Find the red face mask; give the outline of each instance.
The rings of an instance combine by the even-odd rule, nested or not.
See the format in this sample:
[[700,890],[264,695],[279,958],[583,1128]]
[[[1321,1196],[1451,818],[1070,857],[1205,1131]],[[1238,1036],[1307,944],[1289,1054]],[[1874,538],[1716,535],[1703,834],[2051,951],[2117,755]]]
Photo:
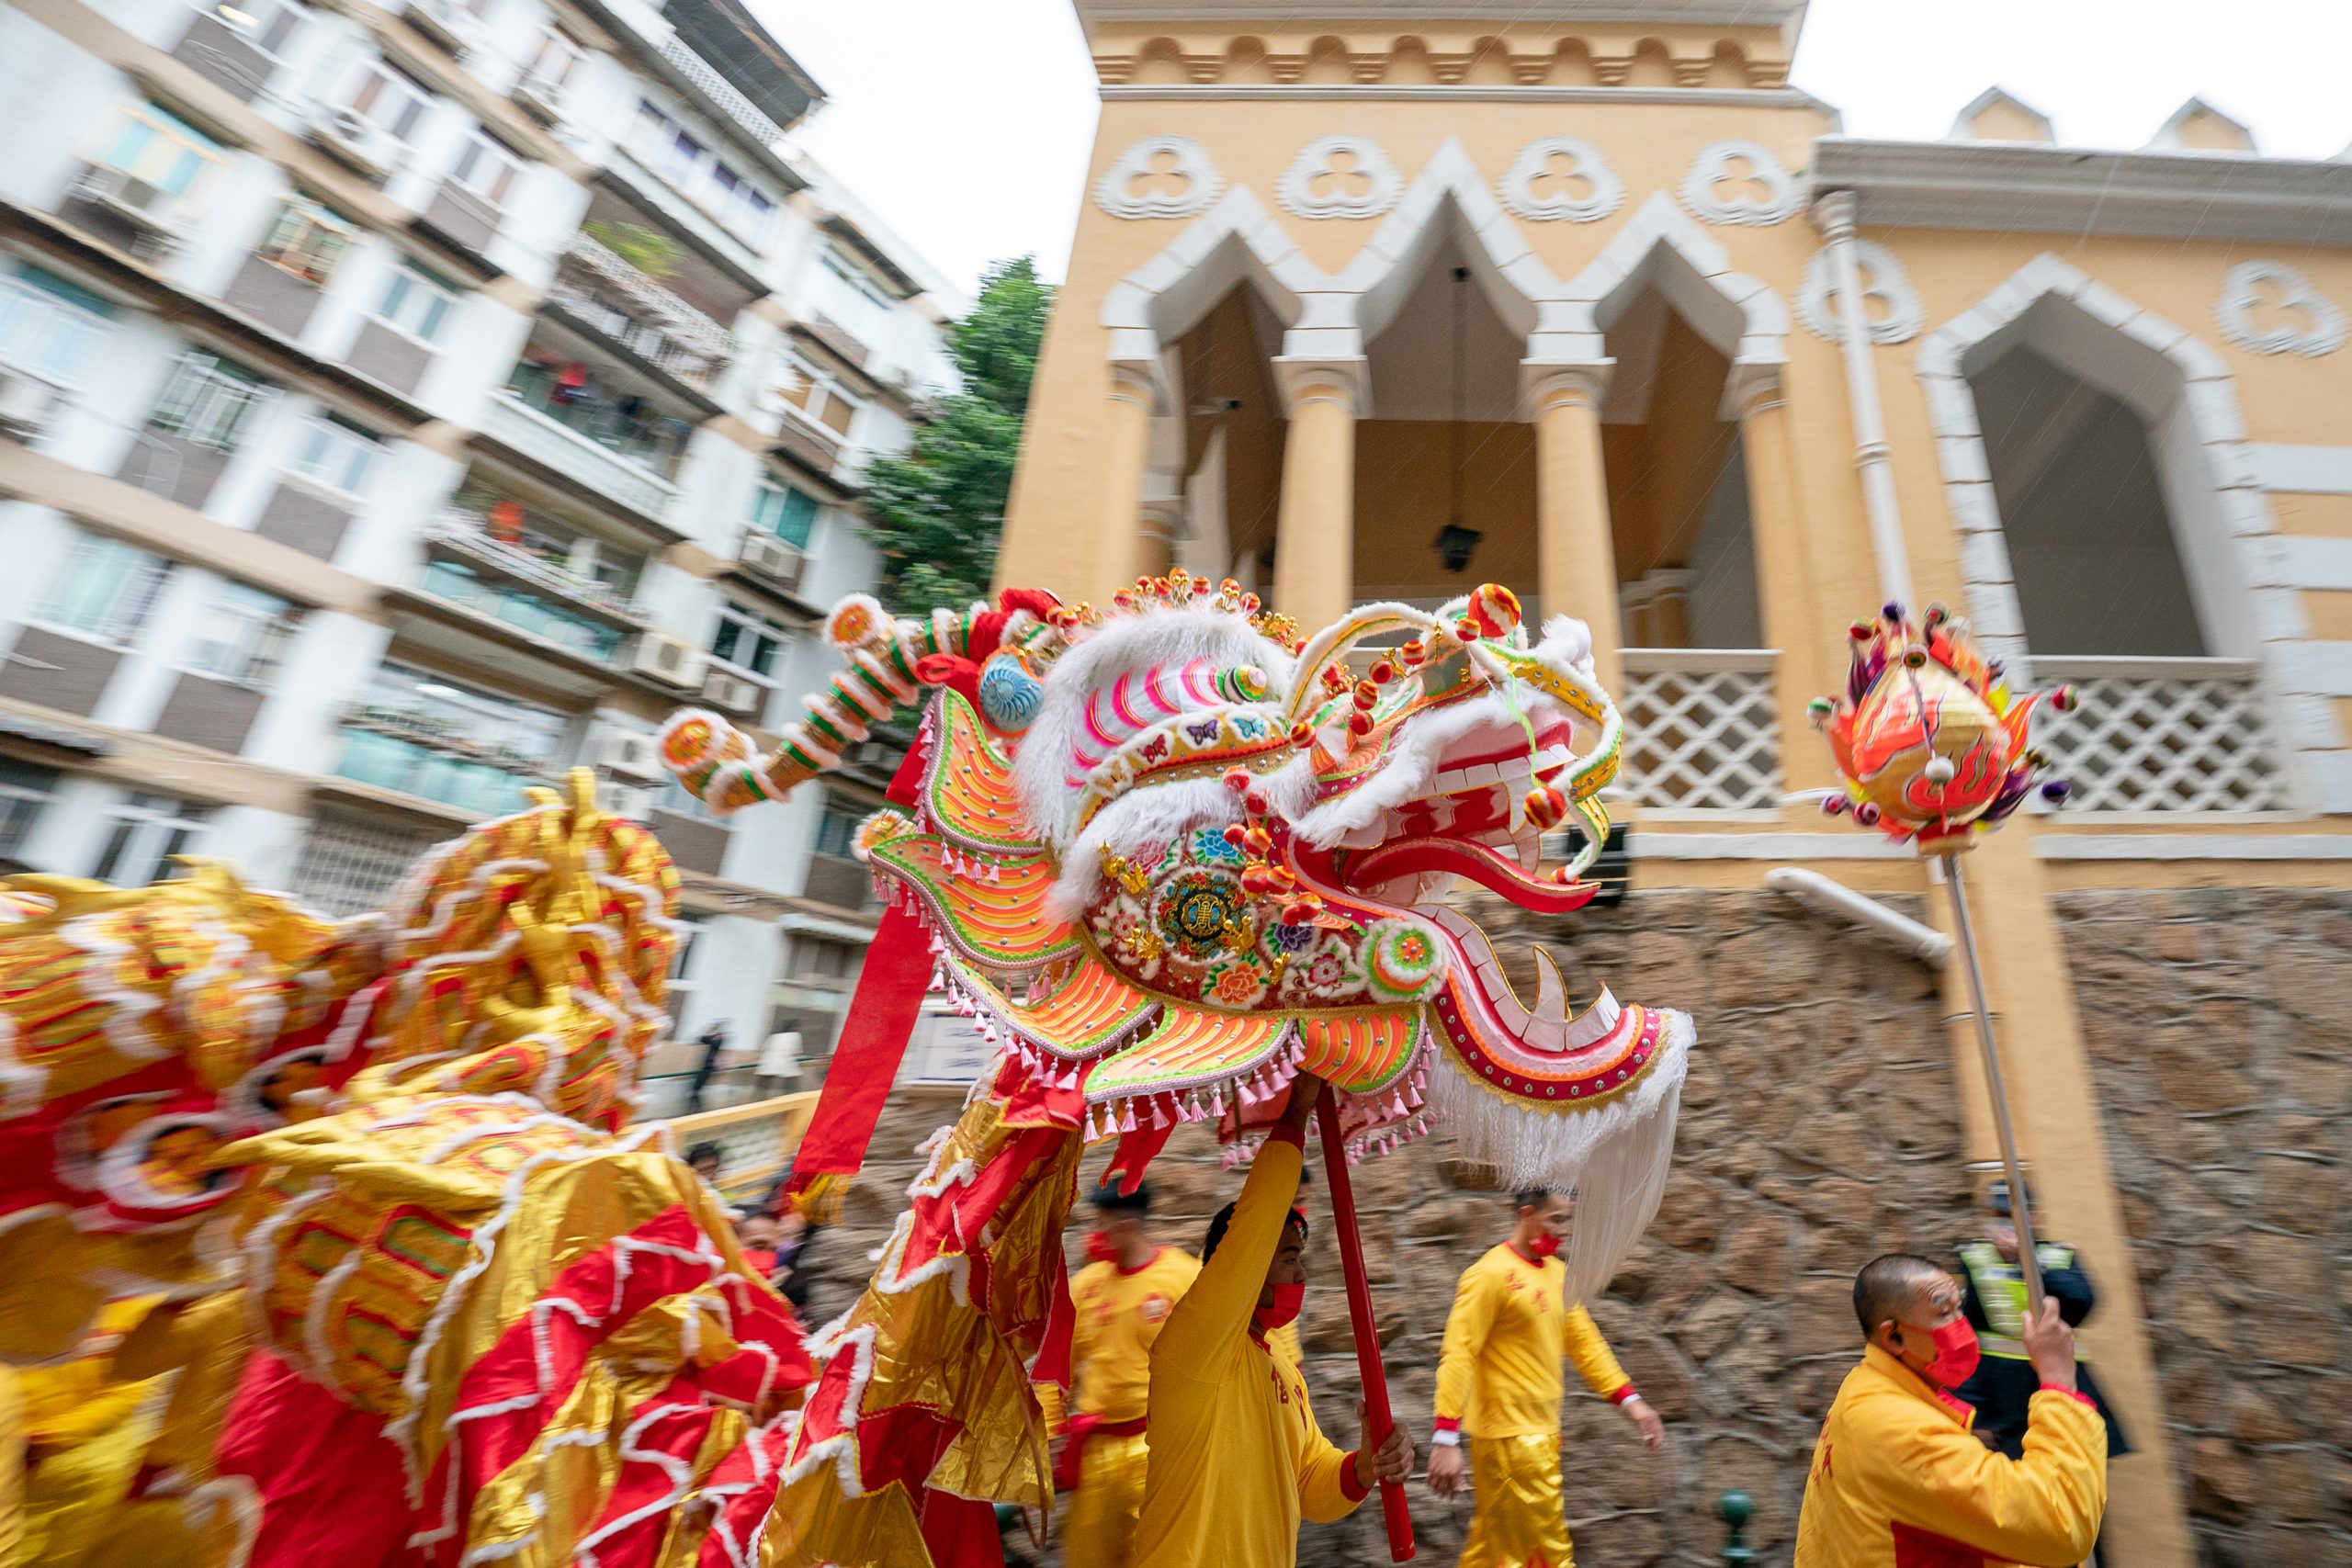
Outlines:
[[1529,1250],[1534,1259],[1539,1262],[1555,1256],[1559,1249],[1560,1242],[1558,1237],[1548,1232],[1538,1233],[1530,1245]]
[[1085,1242],[1085,1256],[1090,1262],[1116,1262],[1118,1255],[1111,1244],[1105,1233],[1100,1230],[1089,1233]]
[[1273,1287],[1274,1302],[1271,1306],[1260,1306],[1255,1312],[1253,1321],[1261,1332],[1269,1332],[1292,1323],[1299,1316],[1303,1304],[1305,1283],[1279,1284]]
[[1975,1330],[1966,1319],[1962,1317],[1931,1330],[1936,1354],[1921,1371],[1929,1381],[1947,1390],[1964,1382],[1980,1363],[1981,1352]]

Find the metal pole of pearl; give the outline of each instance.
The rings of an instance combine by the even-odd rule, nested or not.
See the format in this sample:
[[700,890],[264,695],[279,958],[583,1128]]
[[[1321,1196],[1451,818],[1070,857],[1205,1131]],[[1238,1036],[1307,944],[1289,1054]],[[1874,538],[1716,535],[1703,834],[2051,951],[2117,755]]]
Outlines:
[[2044,1294],[2025,1185],[1994,1033],[1982,968],[1957,853],[1950,851],[1940,856],[1943,875],[1950,896],[1960,949],[1963,955],[1985,1078],[2008,1185],[2011,1215],[2017,1233],[2019,1263],[2027,1286],[2030,1309],[2038,1313]]
[[[1340,1121],[1337,1090],[1327,1081],[1323,1086],[1316,1114],[1324,1157],[1337,1241],[1340,1253],[1365,1410],[1363,1443],[1374,1450],[1385,1440],[1394,1425],[1359,1232]],[[1413,1559],[1416,1548],[1407,1499],[1401,1482],[1381,1482],[1382,1504],[1393,1562]]]

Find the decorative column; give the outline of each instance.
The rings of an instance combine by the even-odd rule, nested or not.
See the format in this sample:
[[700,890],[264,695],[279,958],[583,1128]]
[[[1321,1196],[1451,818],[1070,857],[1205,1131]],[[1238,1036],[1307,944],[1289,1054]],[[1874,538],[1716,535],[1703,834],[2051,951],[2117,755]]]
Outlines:
[[1600,410],[1613,360],[1570,367],[1521,364],[1536,428],[1538,587],[1544,616],[1566,613],[1586,622],[1591,631],[1598,677],[1614,699],[1623,700],[1621,650],[1623,644],[1619,588],[1600,431]]
[[1159,493],[1170,481],[1156,475],[1146,482],[1150,492],[1142,497],[1138,530],[1138,576],[1163,576],[1179,559],[1179,545],[1187,533],[1183,496]]
[[1274,575],[1270,608],[1290,616],[1308,634],[1340,618],[1353,601],[1352,566],[1354,436],[1364,382],[1363,360],[1314,361],[1283,358],[1273,361],[1289,421],[1281,490]]
[[1815,198],[1810,215],[1825,238],[1831,262],[1851,419],[1856,441],[1855,462],[1864,499],[1883,597],[1915,610],[1909,558],[1892,471],[1881,399],[1854,241],[1859,199],[1850,190],[1835,190]]
[[1114,593],[1129,587],[1145,570],[1146,548],[1141,532],[1141,500],[1149,452],[1150,423],[1157,401],[1156,382],[1149,367],[1136,362],[1115,362],[1111,367],[1110,406],[1102,428],[1100,465],[1101,485],[1095,524],[1095,558],[1091,578],[1091,596],[1097,604],[1107,604]]
[[1783,789],[1826,787],[1835,782],[1826,749],[1811,738],[1808,702],[1837,688],[1818,669],[1822,628],[1837,623],[1815,601],[1807,531],[1799,507],[1781,371],[1780,365],[1735,364],[1725,386],[1722,412],[1739,423],[1763,642],[1777,652],[1774,672],[1774,706],[1780,728]]

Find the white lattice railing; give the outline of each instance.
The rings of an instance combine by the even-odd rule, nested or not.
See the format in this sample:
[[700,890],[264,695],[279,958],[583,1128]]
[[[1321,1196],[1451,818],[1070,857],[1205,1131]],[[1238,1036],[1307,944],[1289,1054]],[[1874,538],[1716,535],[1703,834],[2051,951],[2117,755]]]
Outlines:
[[1668,809],[1771,809],[1779,807],[1781,791],[1781,748],[1773,674],[1777,655],[1771,650],[1734,649],[1627,649],[1623,650],[1623,689],[1617,696],[1625,729],[1622,786],[1645,807]]
[[2030,662],[2038,684],[2073,682],[2083,700],[2071,713],[2036,710],[2035,741],[2053,758],[2053,773],[2072,784],[2066,809],[2124,812],[2235,812],[2277,809],[2286,806],[2284,784],[2266,723],[2255,661],[2218,659],[2080,658],[2036,655]]
[[663,43],[660,52],[709,101],[728,115],[763,148],[771,148],[784,137],[782,130],[729,82],[690,45],[674,37]]

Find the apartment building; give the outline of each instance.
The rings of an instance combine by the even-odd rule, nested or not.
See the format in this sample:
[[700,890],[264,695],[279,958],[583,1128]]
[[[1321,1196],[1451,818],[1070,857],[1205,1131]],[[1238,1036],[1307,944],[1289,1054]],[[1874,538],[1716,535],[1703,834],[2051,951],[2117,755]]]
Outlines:
[[820,87],[735,0],[413,0],[401,10],[358,0],[27,0],[0,21],[0,860],[36,870],[141,883],[180,853],[217,854],[333,913],[375,907],[417,852],[581,762],[599,768],[607,805],[654,825],[684,871],[690,940],[678,975],[678,1035],[724,1018],[750,1043],[789,1016],[816,1046],[830,1039],[876,914],[846,844],[896,761],[887,739],[834,789],[724,823],[659,776],[652,736],[668,711],[698,701],[761,727],[786,717],[827,662],[812,629],[823,605],[874,581],[877,560],[854,527],[865,463],[903,445],[949,369],[940,327],[964,302],[786,138],[823,100]]

